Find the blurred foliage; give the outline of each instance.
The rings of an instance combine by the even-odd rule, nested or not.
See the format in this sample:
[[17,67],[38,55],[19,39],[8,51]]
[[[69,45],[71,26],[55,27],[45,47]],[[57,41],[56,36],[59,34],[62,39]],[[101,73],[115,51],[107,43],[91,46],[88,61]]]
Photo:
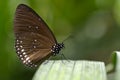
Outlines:
[[57,38],[58,42],[60,42],[64,41],[65,45],[65,49],[61,52],[69,59],[81,59],[96,60],[103,61],[107,64],[109,61],[110,53],[111,53],[116,50],[120,50],[120,36],[119,38],[120,30],[120,1],[118,0],[0,0],[0,80],[28,80],[32,78],[35,71],[35,69],[29,69],[25,67],[21,63],[17,57],[17,56],[14,49],[14,39],[13,26],[13,22],[15,10],[18,4],[23,3],[28,5],[34,9],[45,21],[49,26],[55,34],[56,38]]

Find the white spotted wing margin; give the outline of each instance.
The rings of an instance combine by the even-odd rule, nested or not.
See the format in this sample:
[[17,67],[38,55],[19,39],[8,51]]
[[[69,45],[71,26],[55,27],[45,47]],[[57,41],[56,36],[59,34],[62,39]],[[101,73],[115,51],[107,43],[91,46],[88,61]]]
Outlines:
[[44,60],[48,58],[52,55],[51,50],[51,49],[53,45],[57,44],[57,42],[52,32],[47,25],[38,14],[29,7],[28,6],[24,4],[19,4],[17,8],[15,13],[14,24],[15,41],[15,44],[16,52],[18,56],[24,65],[25,64],[27,66],[31,67],[35,67],[39,64],[41,64]]

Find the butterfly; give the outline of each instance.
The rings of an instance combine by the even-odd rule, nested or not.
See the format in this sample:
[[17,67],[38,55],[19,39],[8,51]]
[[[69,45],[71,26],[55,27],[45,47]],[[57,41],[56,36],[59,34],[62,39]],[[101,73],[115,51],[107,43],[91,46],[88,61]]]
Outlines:
[[43,20],[33,9],[28,6],[24,4],[19,4],[16,9],[14,20],[14,26],[15,42],[15,46],[16,52],[18,56],[22,62],[24,64],[29,67],[37,67],[39,65],[51,56],[55,56],[60,53],[59,52],[64,46],[64,44],[62,43],[58,43],[53,33],[47,25]]

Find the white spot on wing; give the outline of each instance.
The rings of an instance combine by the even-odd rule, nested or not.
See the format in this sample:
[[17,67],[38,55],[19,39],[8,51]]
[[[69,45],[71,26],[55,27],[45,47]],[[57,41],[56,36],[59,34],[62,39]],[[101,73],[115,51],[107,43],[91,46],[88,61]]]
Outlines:
[[38,29],[38,26],[36,26],[36,29]]
[[25,63],[28,64],[28,62]]
[[33,65],[36,67],[37,67],[37,65]]
[[33,46],[33,48],[36,48],[36,46]]
[[19,44],[19,42],[15,43],[18,44]]
[[38,40],[35,39],[34,41],[36,42]]
[[16,45],[15,47],[17,48],[19,46]]
[[26,61],[29,60],[29,56],[28,58],[27,56]]
[[27,26],[30,28],[31,28],[31,26]]
[[29,63],[32,61],[28,60],[28,64]]
[[24,60],[22,57],[21,60]]
[[23,41],[20,41],[21,44]]
[[23,63],[27,62],[25,61],[24,59]]
[[24,55],[27,53],[23,52],[23,56]]
[[21,49],[22,48],[24,47],[20,45]]
[[19,40],[15,40],[18,42],[19,42]]
[[17,48],[17,50],[20,50],[20,48]]
[[22,55],[19,55],[19,57],[22,57]]
[[27,56],[28,55],[23,56],[26,58]]
[[21,54],[19,53],[21,52],[17,51],[18,54]]
[[38,20],[41,21],[40,17]]
[[24,49],[22,49],[21,52],[24,52]]

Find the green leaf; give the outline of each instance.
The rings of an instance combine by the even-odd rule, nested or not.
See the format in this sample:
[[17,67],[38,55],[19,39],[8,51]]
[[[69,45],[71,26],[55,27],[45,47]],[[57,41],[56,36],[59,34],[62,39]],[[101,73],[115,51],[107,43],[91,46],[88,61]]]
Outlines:
[[36,73],[33,78],[33,80],[104,80],[108,79],[106,77],[106,73],[105,66],[103,62],[91,61],[74,61],[58,60],[54,60],[56,61],[51,60],[49,61],[47,62],[49,63],[45,63],[41,64],[41,65],[38,69]]
[[120,80],[120,52],[118,51],[114,51],[111,58],[112,61],[113,62],[108,65],[109,67],[110,65],[114,67],[110,67],[112,68],[108,71],[112,71],[113,72],[109,74],[108,77],[109,80]]

